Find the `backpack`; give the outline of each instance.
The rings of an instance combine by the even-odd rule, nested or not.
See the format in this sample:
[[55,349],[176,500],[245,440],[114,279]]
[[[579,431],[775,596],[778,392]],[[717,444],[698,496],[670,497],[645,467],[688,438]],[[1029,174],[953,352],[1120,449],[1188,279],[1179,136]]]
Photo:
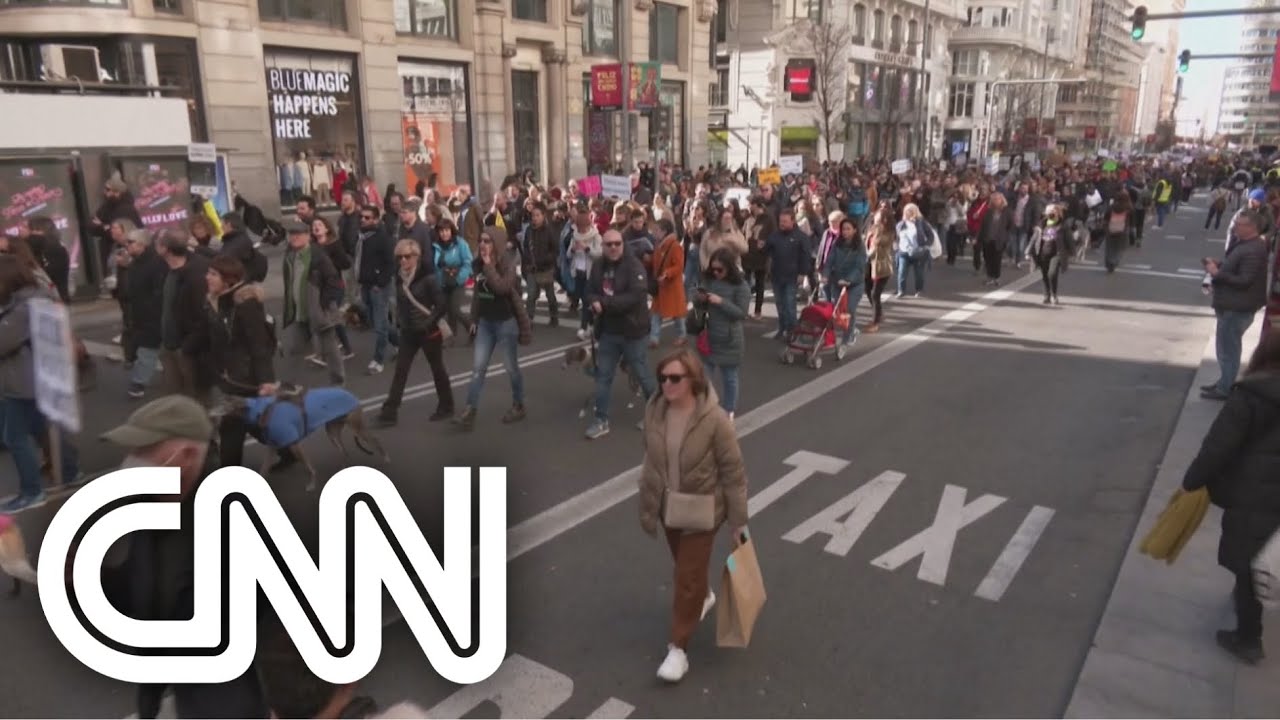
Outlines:
[[246,278],[249,282],[258,283],[264,282],[267,276],[269,267],[268,258],[255,247],[251,251],[252,253],[248,263],[245,265]]
[[848,214],[855,218],[861,218],[868,214],[868,204],[865,192],[860,187],[852,192],[848,206]]

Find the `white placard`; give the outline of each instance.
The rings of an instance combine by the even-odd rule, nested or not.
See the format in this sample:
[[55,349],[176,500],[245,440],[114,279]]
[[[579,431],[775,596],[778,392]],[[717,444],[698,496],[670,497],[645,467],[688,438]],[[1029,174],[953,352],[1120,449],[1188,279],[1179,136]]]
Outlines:
[[29,301],[30,326],[37,407],[46,418],[74,433],[81,430],[81,419],[77,371],[69,315],[65,305],[45,298],[35,298]]
[[1106,158],[1110,157],[1110,153],[1109,149],[1105,148],[1099,148],[1097,151],[1097,156],[1100,157]]
[[1000,155],[987,157],[984,162],[984,172],[989,175],[994,175],[998,173],[1000,169]]
[[737,200],[740,208],[746,207],[750,199],[751,191],[749,188],[728,188],[724,194],[724,200],[726,203],[730,200]]
[[892,161],[891,168],[892,173],[896,175],[904,174],[910,171],[912,166],[912,163],[910,159],[901,159]]
[[803,157],[798,155],[791,155],[787,156],[780,156],[778,164],[779,170],[783,175],[798,174],[803,174],[804,168]]
[[194,163],[215,163],[217,158],[216,147],[213,143],[192,143],[187,146],[188,150],[188,161]]
[[605,198],[615,197],[624,200],[631,198],[631,192],[632,182],[630,176],[620,176],[600,175],[601,187],[601,195]]

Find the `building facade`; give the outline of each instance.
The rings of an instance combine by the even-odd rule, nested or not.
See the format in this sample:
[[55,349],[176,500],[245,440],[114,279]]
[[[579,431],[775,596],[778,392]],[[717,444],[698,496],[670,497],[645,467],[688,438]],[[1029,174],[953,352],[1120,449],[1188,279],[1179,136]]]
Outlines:
[[1132,129],[1137,113],[1137,94],[1144,52],[1141,44],[1133,41],[1130,33],[1132,13],[1135,7],[1131,0],[1089,0],[1091,9],[1085,33],[1087,41],[1085,50],[1081,57],[1088,82],[1081,85],[1059,87],[1056,123],[1058,142],[1070,151],[1086,152],[1102,148],[1128,148],[1133,142]]
[[783,155],[799,155],[812,162],[870,157],[916,157],[940,153],[941,121],[946,85],[946,37],[957,21],[961,0],[930,1],[926,18],[925,2],[869,0],[831,3],[820,0],[785,0],[780,3],[756,3],[743,0],[723,0],[714,33],[717,81],[712,90],[709,136],[713,155],[733,167],[767,165]]
[[946,140],[951,156],[966,153],[976,158],[995,148],[1013,153],[1054,148],[1058,131],[1055,121],[1057,85],[1017,82],[1077,77],[1081,43],[1086,39],[1090,7],[1087,0],[975,0],[967,7],[962,24],[950,37],[950,79],[946,108]]
[[[162,93],[187,100],[193,140],[212,142],[227,155],[228,170],[241,195],[266,208],[287,206],[304,193],[332,203],[332,188],[341,172],[358,173],[412,193],[421,182],[445,190],[468,183],[485,199],[507,175],[529,169],[540,179],[559,182],[622,159],[618,114],[591,112],[589,78],[591,65],[619,61],[624,48],[632,61],[661,63],[660,96],[672,119],[668,138],[647,137],[648,120],[640,117],[628,143],[639,161],[651,157],[695,166],[706,161],[705,123],[711,65],[708,42],[716,6],[708,0],[117,0],[26,1],[0,5],[0,77],[6,92],[41,92],[38,83],[75,77],[92,91],[117,85],[164,86]],[[631,42],[621,42],[624,25]]]
[[[1225,74],[1217,131],[1230,141],[1248,146],[1280,143],[1280,101],[1270,98],[1270,84],[1272,60],[1264,58],[1235,61],[1228,69]],[[1280,31],[1280,13],[1244,16],[1239,52],[1273,54]],[[1280,7],[1280,0],[1251,0],[1250,7]]]

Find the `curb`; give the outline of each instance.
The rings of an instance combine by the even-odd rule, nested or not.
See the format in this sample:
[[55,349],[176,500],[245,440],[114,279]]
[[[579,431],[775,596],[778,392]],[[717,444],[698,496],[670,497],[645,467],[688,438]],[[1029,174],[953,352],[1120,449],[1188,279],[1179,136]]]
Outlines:
[[[1217,547],[1220,534],[1221,510],[1213,506],[1175,564],[1168,566],[1138,552],[1143,538],[1167,505],[1222,405],[1199,397],[1199,387],[1218,379],[1214,340],[1211,335],[1190,388],[1096,632],[1063,716],[1067,718],[1126,717],[1192,718],[1215,717],[1274,717],[1280,698],[1274,672],[1265,665],[1246,667],[1216,646],[1214,631],[1235,626],[1231,599],[1232,575],[1217,565]],[[1255,348],[1262,324],[1256,320],[1245,337],[1245,349]]]

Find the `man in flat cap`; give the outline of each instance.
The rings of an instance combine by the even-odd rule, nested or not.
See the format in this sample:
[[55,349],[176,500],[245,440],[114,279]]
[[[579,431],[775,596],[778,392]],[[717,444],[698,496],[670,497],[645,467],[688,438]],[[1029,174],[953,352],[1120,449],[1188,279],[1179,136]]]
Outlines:
[[[103,570],[104,590],[114,606],[128,617],[145,620],[180,620],[192,618],[194,610],[194,530],[189,512],[195,490],[202,478],[214,469],[208,451],[214,428],[203,405],[183,395],[169,395],[140,406],[123,424],[105,433],[101,438],[128,450],[121,467],[178,467],[181,471],[181,493],[177,501],[184,505],[182,526],[177,530],[151,530],[129,533],[107,555]],[[165,691],[171,688],[178,718],[265,718],[270,715],[255,669],[251,667],[244,675],[227,683],[186,685],[139,685],[137,697],[139,718],[157,718]]]
[[295,221],[285,224],[288,241],[283,263],[284,283],[283,342],[287,353],[296,354],[311,347],[313,338],[318,341],[320,354],[329,372],[331,382],[335,385],[343,385],[345,381],[343,359],[336,332],[337,324],[343,320],[339,309],[345,297],[340,275],[327,254],[312,244],[309,226]]

